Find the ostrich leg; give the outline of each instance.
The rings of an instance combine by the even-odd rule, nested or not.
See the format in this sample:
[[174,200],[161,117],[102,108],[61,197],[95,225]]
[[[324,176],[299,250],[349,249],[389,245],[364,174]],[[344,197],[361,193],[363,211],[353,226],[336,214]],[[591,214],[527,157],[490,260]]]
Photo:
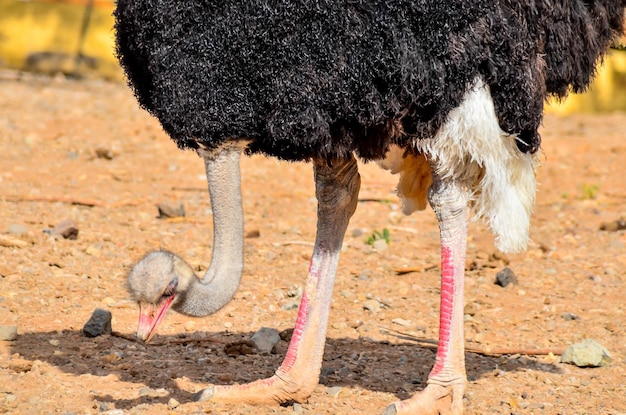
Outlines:
[[350,218],[356,209],[360,180],[356,160],[352,157],[334,160],[330,164],[326,161],[315,161],[314,168],[318,206],[318,221],[315,245],[304,290],[299,308],[293,336],[284,361],[272,377],[243,385],[209,387],[196,394],[195,399],[201,401],[210,399],[222,402],[233,402],[255,404],[274,404],[292,401],[302,401],[308,398],[318,383],[322,360],[334,280],[342,242]]
[[468,221],[469,220],[468,195],[459,182],[439,176],[435,165],[431,165],[433,181],[428,193],[429,202],[436,214],[439,223],[441,244],[441,289],[439,338],[435,364],[429,375],[426,389],[417,393],[410,399],[392,404],[386,408],[384,415],[407,414],[434,415],[440,414],[461,415],[463,411],[463,398],[466,382],[464,351],[463,312],[463,292]]

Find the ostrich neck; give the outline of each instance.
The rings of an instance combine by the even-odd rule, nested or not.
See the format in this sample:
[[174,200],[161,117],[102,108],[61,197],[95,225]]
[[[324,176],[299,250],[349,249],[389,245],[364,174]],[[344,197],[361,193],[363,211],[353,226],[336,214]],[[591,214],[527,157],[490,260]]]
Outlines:
[[182,301],[175,306],[176,311],[191,316],[205,316],[216,312],[230,301],[239,287],[243,265],[243,215],[240,182],[240,169],[239,165],[240,153],[239,149],[226,149],[215,155],[204,156],[214,223],[214,239],[211,263],[203,279],[194,278]]

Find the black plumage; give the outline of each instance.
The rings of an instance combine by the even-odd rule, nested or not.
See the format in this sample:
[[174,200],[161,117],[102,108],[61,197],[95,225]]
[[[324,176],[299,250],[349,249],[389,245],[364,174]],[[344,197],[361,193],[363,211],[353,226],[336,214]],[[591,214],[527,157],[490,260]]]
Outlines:
[[140,104],[158,118],[166,132],[183,148],[217,149],[227,140],[250,140],[247,149],[290,160],[343,157],[352,152],[367,160],[382,158],[392,143],[411,150],[413,140],[432,138],[451,110],[458,106],[469,88],[479,77],[489,86],[501,129],[518,136],[518,148],[524,152],[536,152],[540,144],[539,128],[545,97],[585,89],[606,47],[622,29],[625,0],[507,0],[499,1],[475,0],[361,0],[339,1],[236,0],[230,1],[118,0],[116,12],[117,53]]

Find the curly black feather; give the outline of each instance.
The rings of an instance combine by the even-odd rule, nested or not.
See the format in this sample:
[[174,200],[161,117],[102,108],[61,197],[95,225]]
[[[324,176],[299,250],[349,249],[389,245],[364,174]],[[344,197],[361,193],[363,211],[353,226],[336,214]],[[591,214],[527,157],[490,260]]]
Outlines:
[[250,140],[247,151],[264,153],[291,160],[341,157],[353,151],[366,160],[381,158],[392,143],[410,149],[412,140],[432,138],[451,110],[458,106],[469,87],[480,77],[490,88],[501,129],[517,135],[521,152],[537,152],[540,142],[538,129],[547,95],[565,96],[570,90],[581,91],[588,85],[599,60],[612,40],[623,31],[623,16],[626,0],[350,0],[341,2],[334,0],[297,1],[279,0],[118,0],[116,11],[117,54],[140,104],[158,118],[166,132],[183,148],[219,148],[226,140]]

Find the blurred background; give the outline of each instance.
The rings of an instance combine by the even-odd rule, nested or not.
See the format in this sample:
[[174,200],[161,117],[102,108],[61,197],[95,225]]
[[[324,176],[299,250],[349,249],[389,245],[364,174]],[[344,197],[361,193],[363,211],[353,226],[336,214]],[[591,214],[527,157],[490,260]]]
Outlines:
[[[47,74],[104,79],[116,82],[123,82],[123,76],[115,58],[112,11],[115,5],[115,0],[0,0],[0,67]],[[558,113],[589,112],[602,112],[626,109],[626,39],[622,39],[620,50],[614,49],[605,60],[590,91],[583,95],[572,96],[563,102],[553,102],[548,107],[548,112]]]

